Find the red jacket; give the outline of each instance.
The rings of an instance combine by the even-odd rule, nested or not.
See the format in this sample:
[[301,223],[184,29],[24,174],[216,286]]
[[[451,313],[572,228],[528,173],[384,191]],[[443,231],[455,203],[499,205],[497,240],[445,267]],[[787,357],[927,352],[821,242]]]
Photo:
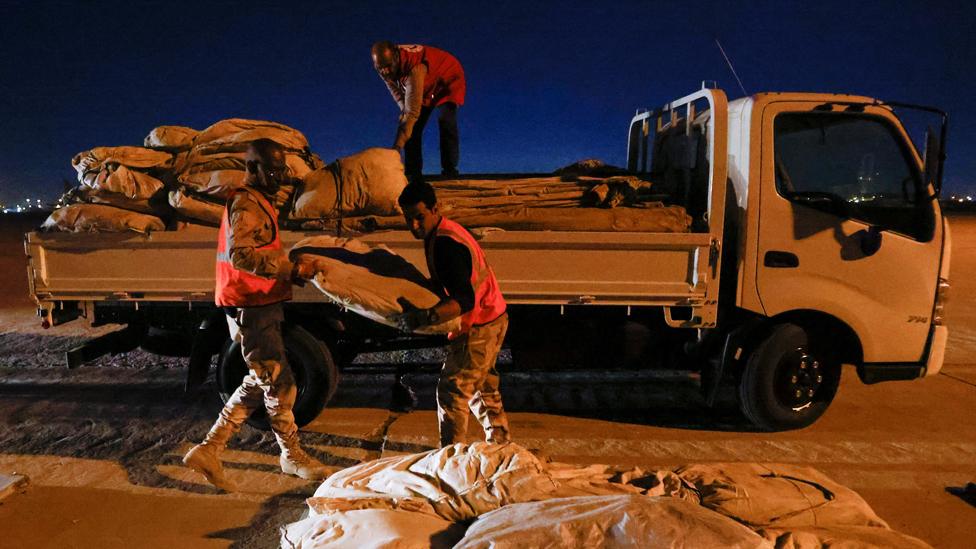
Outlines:
[[472,261],[471,284],[474,291],[474,304],[472,309],[461,316],[461,332],[448,334],[449,339],[453,339],[459,335],[468,333],[472,327],[487,324],[499,318],[506,310],[506,303],[500,290],[495,276],[485,257],[483,250],[471,234],[459,224],[442,216],[435,232],[425,243],[425,252],[428,269],[433,279],[437,281],[435,262],[435,240],[441,236],[447,236],[465,246],[470,252]]
[[412,69],[419,64],[425,64],[427,68],[427,75],[424,81],[423,98],[422,106],[437,106],[451,101],[461,107],[464,102],[466,87],[463,69],[459,61],[453,56],[447,52],[430,46],[414,45],[398,45],[399,59],[398,85],[401,90],[405,89],[406,82]]
[[231,194],[224,209],[218,234],[216,269],[215,301],[218,306],[237,307],[247,307],[267,305],[292,299],[291,280],[276,278],[266,278],[247,271],[237,269],[232,263],[228,246],[232,228],[229,219],[229,211],[234,195],[239,192],[246,192],[256,199],[261,208],[271,219],[273,230],[273,240],[267,244],[256,249],[261,250],[282,250],[278,225],[277,216],[273,207],[261,193],[242,188]]

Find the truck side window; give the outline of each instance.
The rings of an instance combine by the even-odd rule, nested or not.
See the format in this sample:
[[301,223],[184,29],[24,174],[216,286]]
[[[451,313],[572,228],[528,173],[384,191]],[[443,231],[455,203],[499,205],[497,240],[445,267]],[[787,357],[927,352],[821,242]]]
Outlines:
[[923,241],[933,238],[935,215],[922,176],[911,155],[908,146],[886,119],[868,114],[845,112],[780,113],[774,120],[774,144],[776,187],[779,194],[792,202],[861,221]]

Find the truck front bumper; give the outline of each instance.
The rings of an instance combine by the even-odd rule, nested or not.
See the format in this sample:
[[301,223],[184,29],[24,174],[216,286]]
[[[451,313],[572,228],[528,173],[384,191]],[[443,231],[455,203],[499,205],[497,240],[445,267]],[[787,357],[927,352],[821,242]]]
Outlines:
[[943,365],[947,343],[948,333],[948,326],[935,326],[931,336],[928,355],[923,376],[928,377],[938,374],[941,370]]
[[908,363],[864,363],[857,366],[858,376],[864,384],[871,384],[888,381],[909,380],[937,375],[941,370],[944,360],[948,334],[947,326],[933,326],[930,333],[927,356],[924,361]]

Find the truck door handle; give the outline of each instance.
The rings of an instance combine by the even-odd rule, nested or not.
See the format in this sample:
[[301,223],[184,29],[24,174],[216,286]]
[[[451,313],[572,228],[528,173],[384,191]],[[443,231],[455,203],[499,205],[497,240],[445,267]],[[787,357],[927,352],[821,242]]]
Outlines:
[[778,251],[772,250],[774,251],[766,251],[764,258],[764,266],[774,268],[797,268],[799,265],[799,261],[798,256],[790,252]]

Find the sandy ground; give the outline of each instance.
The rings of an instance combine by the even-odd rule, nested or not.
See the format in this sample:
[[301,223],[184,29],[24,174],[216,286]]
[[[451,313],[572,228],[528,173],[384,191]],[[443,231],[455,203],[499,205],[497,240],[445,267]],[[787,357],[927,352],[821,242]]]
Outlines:
[[[0,503],[0,538],[4,547],[276,547],[279,525],[298,519],[315,485],[277,473],[275,444],[269,435],[246,426],[227,454],[230,475],[244,490],[236,494],[218,494],[179,462],[181,454],[204,435],[220,405],[210,386],[185,395],[181,389],[185,370],[180,359],[163,358],[137,351],[69,371],[63,367],[63,351],[93,335],[80,321],[46,331],[40,329],[27,294],[19,227],[8,225],[0,236],[0,473],[27,473],[33,485]],[[954,249],[950,347],[943,374],[927,380],[864,386],[849,372],[831,409],[814,427],[787,433],[756,433],[728,406],[712,412],[703,407],[692,376],[668,372],[624,372],[508,373],[502,388],[517,441],[541,449],[560,461],[658,467],[709,461],[779,462],[812,465],[859,492],[892,527],[940,547],[971,547],[976,533],[976,508],[948,491],[976,479],[976,283],[967,275],[976,272],[976,218],[953,218]],[[391,418],[385,408],[390,369],[361,367],[345,376],[333,404],[302,434],[311,452],[336,469],[380,456],[427,450],[436,444],[436,418],[433,409],[433,373],[415,373],[410,380],[420,390],[421,410]],[[378,433],[385,424],[390,428],[385,439]]]

